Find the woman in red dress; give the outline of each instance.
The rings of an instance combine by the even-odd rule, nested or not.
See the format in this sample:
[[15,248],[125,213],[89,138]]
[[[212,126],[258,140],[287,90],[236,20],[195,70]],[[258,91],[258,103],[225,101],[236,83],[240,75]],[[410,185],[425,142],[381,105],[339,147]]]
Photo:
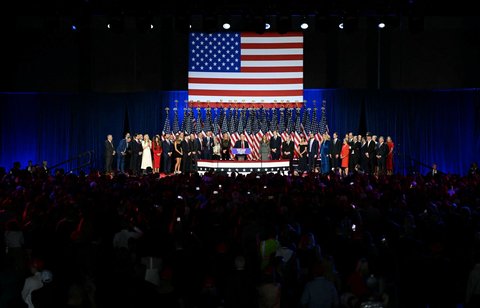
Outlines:
[[349,167],[349,153],[350,149],[347,138],[346,137],[343,141],[343,143],[340,155],[341,161],[342,176],[343,175],[348,176],[349,172],[348,165]]
[[160,167],[160,162],[162,151],[162,149],[160,137],[157,133],[157,135],[155,135],[153,142],[152,151],[153,149],[153,172],[155,173],[159,173]]
[[394,144],[390,136],[387,136],[387,144],[389,151],[386,158],[386,167],[387,175],[392,175],[393,173],[393,156]]

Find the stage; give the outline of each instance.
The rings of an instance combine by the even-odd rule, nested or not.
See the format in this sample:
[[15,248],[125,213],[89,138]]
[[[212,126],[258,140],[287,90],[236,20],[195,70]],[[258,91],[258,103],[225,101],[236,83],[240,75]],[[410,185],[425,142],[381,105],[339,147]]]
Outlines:
[[258,161],[247,161],[249,160],[242,161],[228,160],[230,161],[206,160],[198,160],[197,165],[198,173],[202,175],[206,172],[211,170],[219,172],[225,172],[230,173],[234,172],[242,174],[248,174],[252,172],[277,172],[288,173],[290,167],[289,160],[280,160]]

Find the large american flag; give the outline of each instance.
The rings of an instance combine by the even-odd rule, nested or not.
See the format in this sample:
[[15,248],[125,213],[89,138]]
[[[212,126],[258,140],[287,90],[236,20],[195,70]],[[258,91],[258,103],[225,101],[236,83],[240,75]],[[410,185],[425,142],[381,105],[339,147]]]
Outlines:
[[210,33],[192,32],[189,37],[189,56],[188,97],[190,105],[204,107],[218,104],[227,106],[235,102],[244,106],[247,102],[250,107],[274,107],[278,104],[284,107],[295,107],[303,103],[303,34],[294,32],[283,34],[272,33],[262,34],[241,32],[226,32]]

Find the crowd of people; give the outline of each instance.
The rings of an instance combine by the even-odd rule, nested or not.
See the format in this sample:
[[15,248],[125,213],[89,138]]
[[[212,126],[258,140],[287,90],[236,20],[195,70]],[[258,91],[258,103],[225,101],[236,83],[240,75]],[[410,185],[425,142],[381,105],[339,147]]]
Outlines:
[[51,174],[41,169],[22,169],[17,165],[8,172],[0,168],[0,223],[3,233],[0,278],[0,307],[209,307],[296,307],[417,307],[456,307],[460,303],[478,308],[480,292],[480,174],[473,164],[468,176],[446,174],[376,175],[358,172],[343,176],[338,172],[320,173],[310,172],[301,176],[272,173],[253,173],[246,175],[207,172],[203,175],[184,173],[161,178],[152,174],[107,174],[93,170],[88,173],[66,174],[60,169]]
[[[393,175],[394,143],[391,137],[378,136],[367,132],[365,136],[347,133],[342,140],[337,133],[333,132],[333,138],[326,132],[319,139],[311,132],[307,136],[301,135],[296,155],[295,142],[288,133],[283,137],[274,130],[271,135],[266,133],[260,141],[258,146],[259,158],[264,161],[281,159],[290,160],[292,170],[294,169],[299,173],[315,171],[325,174],[339,171],[342,175],[346,176],[355,171],[381,175]],[[224,133],[221,138],[209,131],[204,134],[191,134],[187,135],[182,132],[176,134],[156,135],[152,142],[147,134],[138,134],[132,139],[129,133],[119,143],[115,150],[112,140],[112,135],[108,135],[105,144],[105,171],[111,174],[115,155],[117,159],[117,171],[123,173],[128,170],[133,174],[144,174],[148,172],[171,174],[197,172],[196,163],[199,159],[210,160],[247,160],[247,155],[243,153],[235,153],[233,149],[252,148],[242,132],[238,141],[232,144],[229,133]],[[297,167],[293,168],[295,158],[297,158]]]

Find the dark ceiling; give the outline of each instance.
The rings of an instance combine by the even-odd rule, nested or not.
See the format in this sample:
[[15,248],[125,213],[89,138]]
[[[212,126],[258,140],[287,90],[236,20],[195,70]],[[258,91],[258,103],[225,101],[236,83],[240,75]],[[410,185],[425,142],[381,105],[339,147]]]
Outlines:
[[[226,0],[176,0],[172,1],[160,0],[49,0],[42,1],[32,0],[20,0],[12,3],[12,10],[20,15],[55,14],[79,14],[83,13],[92,14],[178,14],[191,13],[244,14],[279,14],[283,13],[298,14],[318,14],[323,15],[356,14],[360,16],[371,15],[396,14],[405,16],[410,14],[427,16],[458,16],[471,15],[474,11],[475,1],[457,0],[453,2],[420,0],[322,0],[318,1],[308,0],[244,0],[240,1]],[[11,10],[4,10],[5,14],[10,14]]]

